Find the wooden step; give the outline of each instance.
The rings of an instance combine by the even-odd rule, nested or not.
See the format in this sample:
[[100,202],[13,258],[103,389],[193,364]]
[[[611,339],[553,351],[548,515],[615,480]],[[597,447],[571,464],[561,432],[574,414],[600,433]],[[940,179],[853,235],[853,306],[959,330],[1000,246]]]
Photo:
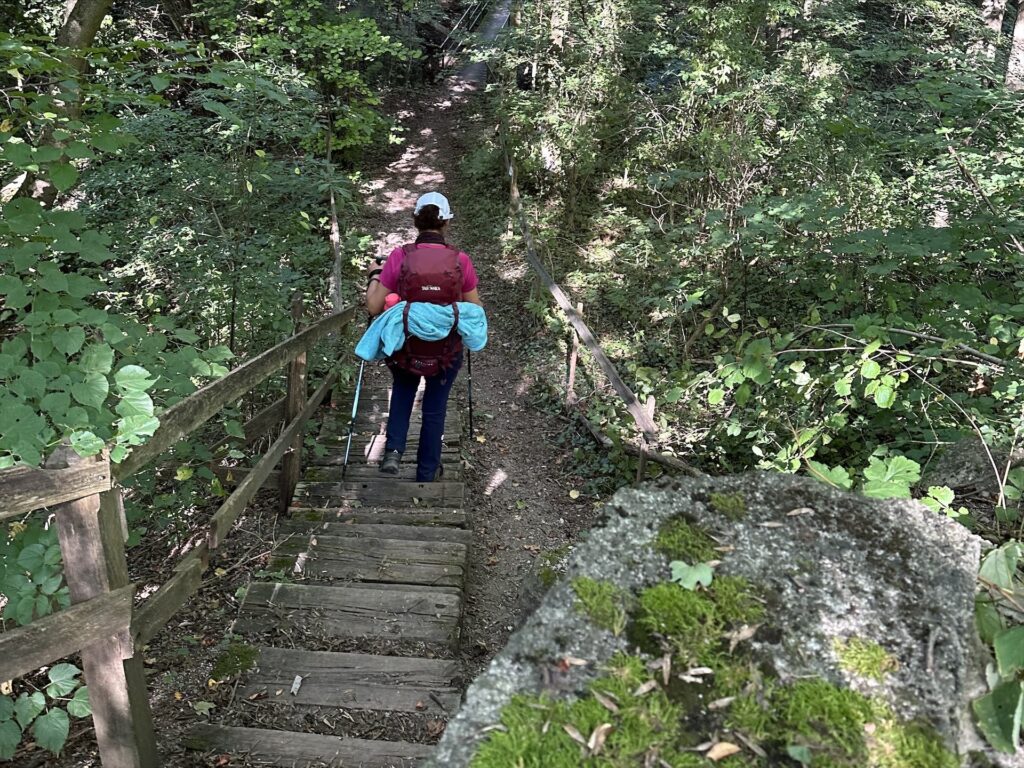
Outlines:
[[322,632],[332,637],[398,640],[445,644],[454,649],[458,642],[462,609],[461,595],[418,587],[406,587],[402,589],[375,589],[364,586],[353,587],[255,582],[249,586],[235,626],[237,632],[260,632],[275,624],[283,622],[300,625],[317,624],[322,626]]
[[461,528],[387,524],[362,524],[350,522],[324,522],[312,525],[308,522],[296,520],[289,520],[278,524],[278,531],[285,534],[306,534],[314,531],[317,535],[324,535],[348,537],[371,537],[417,541],[433,541],[459,543],[468,546],[473,541],[473,532]]
[[[334,467],[314,466],[307,469],[302,478],[303,482],[341,482],[345,480],[369,480],[384,479],[415,480],[416,470],[416,458],[414,452],[400,464],[398,475],[389,475],[381,473],[377,462],[370,463],[361,458],[357,463],[350,455],[349,467],[343,472],[343,467]],[[442,454],[442,463],[444,467],[444,479],[449,480],[462,480],[462,465],[460,460],[450,454]]]
[[340,536],[316,533],[307,538],[299,537],[289,540],[277,549],[271,565],[272,569],[281,567],[283,559],[291,572],[306,579],[321,581],[378,582],[400,584],[461,587],[464,582],[468,548],[462,543],[369,537]]
[[254,728],[232,727],[209,724],[201,724],[192,728],[186,736],[186,744],[192,749],[215,753],[231,753],[245,756],[248,763],[295,768],[408,768],[412,768],[430,755],[432,747],[420,744],[369,740]]
[[339,502],[357,500],[364,505],[387,506],[408,505],[461,506],[464,498],[465,486],[461,481],[422,483],[385,478],[370,480],[357,480],[338,483],[301,482],[296,486],[293,507],[333,505],[342,506]]
[[[357,446],[374,448],[379,445],[381,452],[386,441],[386,433],[382,430],[363,430],[354,432],[352,441],[353,449]],[[348,432],[346,428],[337,430],[322,430],[317,438],[317,443],[329,447],[339,447],[344,449],[348,442]],[[442,437],[442,446],[453,446],[461,444],[462,440],[461,430],[446,430]],[[419,425],[410,429],[407,435],[407,453],[413,448],[419,444]]]
[[[423,658],[296,650],[263,647],[255,670],[248,675],[239,694],[247,699],[266,693],[265,701],[272,704],[319,706],[360,710],[416,712],[437,716],[453,715],[460,703],[461,695],[455,684],[458,676],[458,662]],[[297,677],[302,678],[299,690],[294,696],[290,692]]]
[[337,504],[319,506],[301,507],[294,505],[288,509],[289,521],[299,524],[318,525],[327,522],[365,524],[385,524],[417,526],[450,526],[465,527],[467,523],[467,515],[464,509],[459,508],[427,507],[397,507],[367,505],[356,507]]
[[[361,464],[377,467],[384,456],[385,439],[382,437],[378,440],[363,442],[354,441],[349,456],[349,466]],[[336,444],[330,441],[319,443],[325,451],[321,456],[311,456],[309,460],[309,466],[343,466],[345,455],[345,443]],[[446,463],[461,460],[461,452],[458,444],[447,443],[442,445],[442,462]],[[418,441],[408,441],[403,463],[414,462],[418,445]]]

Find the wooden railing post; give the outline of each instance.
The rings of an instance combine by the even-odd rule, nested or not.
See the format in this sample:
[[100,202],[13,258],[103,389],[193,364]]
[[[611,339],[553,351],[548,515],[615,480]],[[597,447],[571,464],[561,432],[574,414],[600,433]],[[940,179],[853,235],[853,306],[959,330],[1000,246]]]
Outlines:
[[[574,327],[570,327],[571,339],[571,344],[568,363],[568,367],[566,391],[566,405],[567,409],[572,407],[576,400],[574,388],[579,348],[579,337]],[[582,303],[577,303],[576,308],[577,312],[582,319],[583,312],[583,307]]]
[[[81,654],[101,760],[104,768],[155,768],[159,763],[141,658],[136,656],[130,630],[124,628],[108,639],[83,648]],[[116,488],[101,494],[96,494],[54,506],[57,530],[71,602],[75,604],[127,586],[129,582],[126,555],[121,492]],[[45,462],[48,469],[73,468],[96,460],[79,456],[67,444],[62,444]]]
[[[645,474],[649,448],[649,443],[646,434],[641,432],[639,457],[636,481],[638,483],[642,481]],[[653,421],[655,410],[655,397],[652,395],[647,398],[645,409],[651,420]]]
[[[286,400],[285,425],[289,424],[302,412],[307,400],[307,352],[302,352],[289,364]],[[283,458],[279,486],[281,513],[286,512],[290,505],[293,493],[301,475],[301,459],[305,430],[300,428]],[[303,309],[301,295],[295,294],[292,304],[292,317],[295,327],[294,332],[299,333]]]

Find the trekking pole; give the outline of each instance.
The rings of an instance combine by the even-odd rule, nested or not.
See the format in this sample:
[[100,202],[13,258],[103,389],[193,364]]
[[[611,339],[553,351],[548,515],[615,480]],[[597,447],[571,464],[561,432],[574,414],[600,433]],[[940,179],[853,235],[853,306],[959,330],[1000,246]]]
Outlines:
[[467,351],[468,394],[469,414],[469,427],[470,439],[474,438],[473,408],[472,385],[472,353]]
[[344,480],[346,476],[353,436],[355,423],[366,361],[361,360],[354,396],[352,409],[350,419],[348,425],[348,431],[347,442],[343,465],[342,479]]

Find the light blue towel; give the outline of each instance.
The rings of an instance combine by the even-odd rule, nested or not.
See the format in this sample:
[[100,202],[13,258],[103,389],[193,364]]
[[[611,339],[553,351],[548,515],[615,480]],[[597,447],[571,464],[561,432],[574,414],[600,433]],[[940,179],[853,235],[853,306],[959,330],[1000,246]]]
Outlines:
[[[403,315],[406,302],[402,301],[380,315],[374,320],[357,345],[355,354],[362,359],[371,362],[389,357],[404,346],[406,340],[403,323]],[[447,337],[453,328],[454,312],[451,306],[419,302],[412,302],[409,314],[409,330],[414,337],[427,341],[435,341]],[[487,321],[485,312],[480,306],[467,302],[458,302],[459,317],[458,330],[466,347],[471,351],[479,351],[487,344]]]

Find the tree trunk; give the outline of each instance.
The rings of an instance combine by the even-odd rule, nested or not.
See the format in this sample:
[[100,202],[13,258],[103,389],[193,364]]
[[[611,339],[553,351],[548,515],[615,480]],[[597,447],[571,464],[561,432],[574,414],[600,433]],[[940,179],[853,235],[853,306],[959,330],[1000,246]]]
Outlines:
[[1018,7],[1007,71],[1006,82],[1007,87],[1016,91],[1024,90],[1024,2],[1021,2]]
[[983,53],[986,58],[990,60],[995,58],[997,46],[996,41],[1000,36],[1007,3],[1007,0],[983,0],[981,12],[983,21],[992,34],[992,40],[979,45],[979,51]]
[[[112,5],[112,0],[67,0],[65,20],[63,25],[56,35],[57,44],[65,47],[80,49],[89,47],[93,42],[103,20]],[[72,61],[79,72],[84,71],[85,65],[84,59],[77,57]]]

